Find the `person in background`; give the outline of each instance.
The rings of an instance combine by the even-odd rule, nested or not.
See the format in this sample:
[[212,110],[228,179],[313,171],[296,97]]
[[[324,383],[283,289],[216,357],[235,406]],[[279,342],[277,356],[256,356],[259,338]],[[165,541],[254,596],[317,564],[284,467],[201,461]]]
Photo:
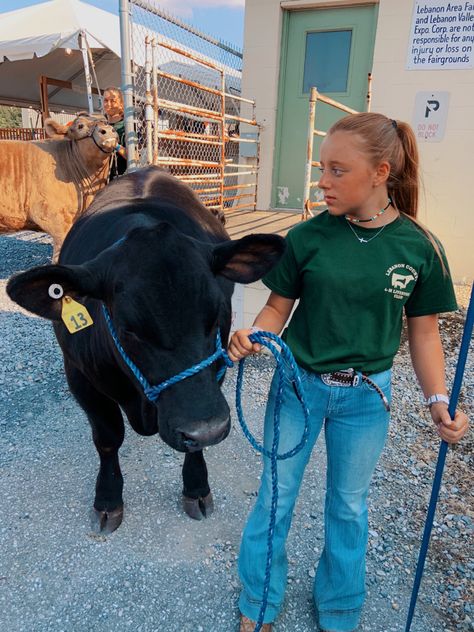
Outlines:
[[[292,229],[287,236],[287,250],[277,265],[263,280],[272,292],[254,322],[254,328],[280,333],[299,298],[297,306],[283,335],[298,363],[310,413],[309,438],[303,449],[296,456],[278,462],[278,502],[273,542],[271,576],[263,632],[269,632],[282,606],[287,580],[286,541],[304,470],[320,431],[324,429],[327,457],[324,546],[315,576],[313,594],[319,628],[326,632],[347,632],[357,629],[365,596],[365,560],[368,536],[367,499],[370,481],[387,436],[391,395],[391,366],[400,344],[403,311],[407,319],[408,335],[412,364],[438,435],[448,443],[457,443],[468,431],[468,418],[458,410],[452,421],[449,414],[443,351],[438,328],[438,313],[458,309],[446,259],[440,242],[417,221],[419,186],[419,162],[415,136],[409,124],[375,113],[360,113],[343,117],[331,127],[320,148],[321,176],[319,182],[328,210]],[[272,493],[271,462],[265,457],[258,498],[245,526],[239,555],[241,632],[253,632],[260,610],[265,577],[267,538]],[[280,426],[280,454],[292,449],[301,439],[305,417],[290,378],[284,382]],[[229,356],[234,362],[261,350],[248,339],[253,329],[241,329],[233,334],[229,346]],[[265,420],[264,445],[271,450],[277,375],[270,390]]]
[[119,138],[118,144],[116,150],[116,159],[112,164],[110,179],[111,180],[124,173],[127,168],[127,155],[125,143],[124,106],[123,98],[121,90],[115,87],[108,87],[104,90],[103,97],[103,109],[108,122],[113,126],[117,133]]

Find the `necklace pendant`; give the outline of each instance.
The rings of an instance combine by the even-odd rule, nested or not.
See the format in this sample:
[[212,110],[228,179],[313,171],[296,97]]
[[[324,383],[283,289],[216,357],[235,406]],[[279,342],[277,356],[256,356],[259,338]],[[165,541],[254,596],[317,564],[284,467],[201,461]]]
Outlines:
[[362,243],[367,243],[368,240],[364,239],[366,238],[359,237],[358,238],[361,244]]

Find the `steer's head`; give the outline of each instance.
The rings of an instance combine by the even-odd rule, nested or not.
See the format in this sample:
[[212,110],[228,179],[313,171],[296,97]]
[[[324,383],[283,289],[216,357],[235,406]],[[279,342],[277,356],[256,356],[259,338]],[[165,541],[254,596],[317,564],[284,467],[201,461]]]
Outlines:
[[[12,299],[27,309],[41,316],[60,322],[61,300],[52,298],[51,285],[60,285],[64,293],[87,304],[96,322],[93,326],[73,335],[66,332],[60,335],[63,350],[79,356],[92,348],[108,357],[114,357],[136,392],[142,395],[144,421],[151,408],[141,386],[117,351],[102,316],[101,302],[108,307],[120,344],[151,385],[157,385],[212,355],[216,348],[216,337],[219,329],[225,348],[231,323],[231,296],[234,282],[243,283],[254,282],[270,270],[284,251],[284,240],[276,235],[251,235],[238,240],[212,245],[189,238],[165,222],[157,226],[134,228],[124,239],[101,253],[98,257],[80,266],[55,265],[39,267],[12,277],[8,283],[7,292]],[[230,426],[229,408],[221,392],[216,373],[223,363],[217,362],[192,376],[165,389],[156,402],[160,436],[172,447],[181,451],[197,450],[220,441],[227,436]],[[126,394],[117,390],[115,397],[126,410]],[[102,375],[89,375],[93,384],[101,381]],[[98,370],[86,365],[85,372]],[[102,358],[96,358],[98,367]]]
[[115,130],[102,115],[96,115],[85,112],[79,112],[75,119],[68,124],[63,125],[50,118],[45,120],[45,130],[48,137],[58,139],[65,139],[77,141],[89,138],[93,140],[98,147],[108,154],[114,151],[118,141],[118,136]]

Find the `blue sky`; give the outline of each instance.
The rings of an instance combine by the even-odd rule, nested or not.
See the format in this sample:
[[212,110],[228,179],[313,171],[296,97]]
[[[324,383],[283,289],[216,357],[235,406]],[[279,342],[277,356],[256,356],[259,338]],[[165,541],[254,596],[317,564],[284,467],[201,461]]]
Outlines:
[[[243,44],[244,0],[160,0],[157,5],[179,18],[190,23],[201,31],[242,48]],[[40,0],[0,0],[0,13],[13,10],[40,3]],[[119,0],[83,0],[88,3],[109,11],[118,13]]]

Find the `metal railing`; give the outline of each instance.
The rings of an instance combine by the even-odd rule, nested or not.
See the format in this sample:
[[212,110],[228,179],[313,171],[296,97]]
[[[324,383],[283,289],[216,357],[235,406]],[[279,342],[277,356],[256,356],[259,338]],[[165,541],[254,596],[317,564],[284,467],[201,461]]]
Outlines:
[[[255,102],[227,93],[226,76],[224,70],[213,62],[156,38],[150,38],[147,34],[145,38],[144,95],[144,115],[139,124],[139,147],[142,157],[142,163],[159,165],[192,187],[209,208],[221,210],[256,206],[256,176],[250,181],[243,176],[256,175],[257,166],[240,163],[239,143],[258,143],[258,133],[254,139],[242,138],[239,133],[241,123],[258,129],[252,110],[251,119],[240,116],[240,104],[244,103],[254,108]],[[202,68],[212,80],[205,83],[172,72],[172,63],[168,63],[169,68],[165,71],[159,61],[167,57],[172,52],[173,63],[179,66],[181,58],[192,62],[192,72],[198,76]]]
[[135,134],[129,161],[129,168],[151,164],[158,165],[189,184],[209,208],[221,210],[256,207],[259,131],[255,118],[255,102],[240,96],[242,54],[231,46],[199,32],[193,27],[165,13],[150,0],[129,0],[128,4],[129,14],[129,54],[133,91],[132,98],[126,94],[126,113],[132,111]]
[[[318,92],[317,87],[312,87],[310,92],[309,107],[309,117],[307,141],[307,148],[304,179],[302,221],[314,216],[312,209],[324,207],[325,201],[311,201],[311,189],[318,187],[319,181],[311,181],[313,167],[320,167],[321,162],[313,160],[314,136],[325,137],[328,132],[315,128],[317,100],[349,114],[357,113],[358,111],[347,106]],[[366,99],[366,111],[370,111],[371,101],[371,88],[372,76],[370,72],[368,75],[368,87]]]

